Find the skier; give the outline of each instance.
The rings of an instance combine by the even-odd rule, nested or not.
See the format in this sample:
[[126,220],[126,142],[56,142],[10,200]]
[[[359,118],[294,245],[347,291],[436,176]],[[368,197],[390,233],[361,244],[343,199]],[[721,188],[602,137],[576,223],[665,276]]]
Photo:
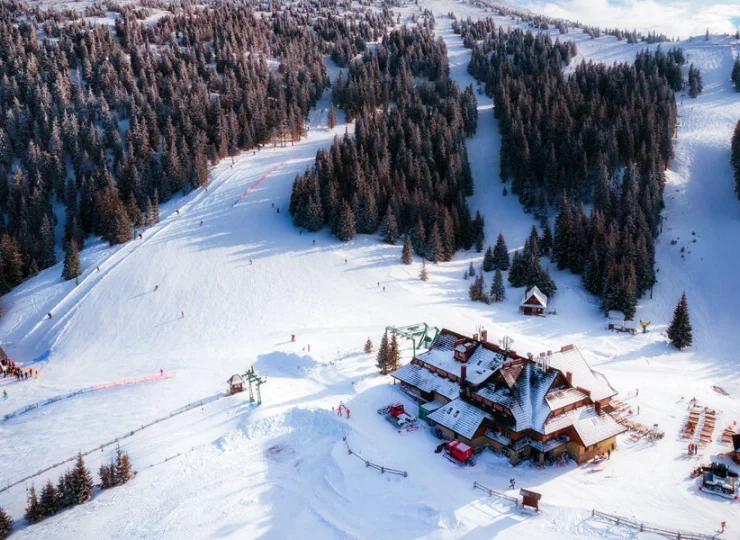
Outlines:
[[100,272],[100,269],[98,265],[96,268],[97,272]]
[[176,212],[177,215],[179,215],[179,209],[177,209]]
[[295,335],[293,334],[291,334],[291,341],[294,342],[295,340]]
[[272,204],[273,209],[275,206],[274,201]]
[[640,407],[638,404],[637,409],[637,413],[639,416],[640,412]]
[[720,533],[724,533],[726,528],[726,521],[722,521],[721,524],[721,528]]
[[3,399],[8,399],[8,395],[7,390],[4,389],[3,392]]
[[380,284],[378,281],[377,284],[378,288],[380,288]]
[[160,376],[163,376],[163,370],[164,369],[160,368]]
[[308,344],[307,349],[308,347],[308,351],[309,353],[311,349],[310,348],[310,344]]
[[203,225],[203,221],[201,219],[200,224],[201,227]]
[[638,396],[639,394],[639,388],[636,388],[635,395]]
[[277,210],[277,214],[281,213],[280,212],[279,206],[276,210]]
[[38,379],[39,375],[39,374],[38,370],[35,370],[35,378]]
[[511,489],[515,489],[515,485],[516,481],[514,477],[513,477],[511,478],[510,479],[510,484],[509,488]]
[[140,232],[138,236],[140,238],[138,239],[143,239],[143,236]]
[[299,235],[302,235],[302,230],[299,230]]
[[158,285],[155,285],[154,293],[155,292],[158,290]]
[[346,257],[344,260],[344,264],[346,265],[348,261],[348,260]]
[[384,293],[386,289],[384,285],[382,289],[383,291]]
[[350,411],[349,409],[345,407],[346,413],[346,418],[349,419],[350,417]]
[[184,311],[181,311],[181,314],[184,319]]
[[253,264],[253,263],[251,259],[249,261],[250,266],[251,265]]
[[313,239],[313,245],[315,245],[315,239]]
[[52,317],[52,315],[50,311],[47,315],[50,320]]

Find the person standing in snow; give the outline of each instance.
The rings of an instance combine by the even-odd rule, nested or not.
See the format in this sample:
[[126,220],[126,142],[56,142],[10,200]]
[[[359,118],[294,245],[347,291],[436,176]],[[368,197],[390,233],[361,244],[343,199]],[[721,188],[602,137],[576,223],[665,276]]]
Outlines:
[[184,311],[181,311],[181,314],[184,319]]
[[47,315],[50,320],[52,317],[52,315],[50,311]]
[[155,285],[154,291],[155,293],[158,289],[158,285]]
[[7,390],[4,389],[3,392],[3,399],[8,399],[8,395]]
[[163,370],[164,369],[160,368],[160,376],[163,376]]
[[346,412],[346,418],[349,419],[350,417],[350,412],[349,408],[345,408]]
[[509,488],[511,489],[515,489],[515,485],[516,481],[514,477],[513,477],[511,478],[510,479],[510,484]]

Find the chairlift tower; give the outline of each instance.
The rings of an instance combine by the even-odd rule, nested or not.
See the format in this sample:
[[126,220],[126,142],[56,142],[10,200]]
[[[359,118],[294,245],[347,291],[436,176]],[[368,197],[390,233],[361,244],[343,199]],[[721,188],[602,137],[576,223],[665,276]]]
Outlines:
[[[249,401],[257,405],[261,405],[261,386],[267,382],[266,380],[255,373],[253,365],[243,376],[247,380],[249,391]],[[255,393],[256,395],[256,402],[255,399]]]

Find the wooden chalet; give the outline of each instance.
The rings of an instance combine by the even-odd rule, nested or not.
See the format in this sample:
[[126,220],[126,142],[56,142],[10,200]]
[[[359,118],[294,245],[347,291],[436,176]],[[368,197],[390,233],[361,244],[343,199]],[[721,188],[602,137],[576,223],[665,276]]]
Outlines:
[[534,315],[545,316],[548,302],[548,297],[543,293],[540,290],[537,286],[533,286],[533,287],[526,289],[521,303],[520,304],[520,311],[526,315]]
[[478,451],[488,448],[506,454],[512,463],[532,457],[541,464],[566,451],[579,464],[616,447],[616,436],[627,430],[604,411],[617,393],[602,374],[592,370],[576,347],[570,344],[555,352],[549,351],[524,357],[511,350],[507,352],[488,340],[485,332],[470,338],[443,328],[428,351],[418,355],[409,363],[391,374],[405,392],[418,402],[424,411],[423,418],[436,428],[442,438],[460,440]]
[[243,387],[244,381],[242,377],[238,374],[235,374],[226,381],[229,385],[229,389],[227,395],[233,395],[239,393],[243,391]]

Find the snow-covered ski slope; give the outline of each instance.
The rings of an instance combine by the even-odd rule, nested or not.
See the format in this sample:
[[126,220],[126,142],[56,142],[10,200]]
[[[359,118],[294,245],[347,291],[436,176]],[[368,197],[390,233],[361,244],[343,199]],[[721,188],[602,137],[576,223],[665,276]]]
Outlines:
[[[697,459],[688,460],[679,433],[690,397],[721,411],[718,429],[740,418],[737,314],[731,280],[737,274],[740,207],[732,190],[728,143],[740,110],[740,97],[729,85],[734,39],[715,37],[682,44],[703,73],[705,93],[680,105],[681,125],[666,189],[665,229],[657,245],[659,280],[652,299],[642,299],[637,316],[652,322],[650,334],[633,336],[608,333],[596,299],[583,291],[576,276],[552,270],[560,290],[553,303],[559,314],[542,320],[517,314],[521,291],[507,288],[508,302],[491,306],[469,303],[463,272],[476,253],[459,253],[451,263],[428,266],[430,282],[418,281],[419,259],[411,267],[400,264],[400,249],[363,236],[342,244],[327,232],[299,235],[287,212],[293,177],[312,163],[316,150],[349,130],[340,111],[336,129],[327,129],[328,92],[311,115],[309,137],[293,146],[245,154],[214,167],[209,186],[164,206],[161,223],[143,232],[144,238],[113,249],[92,241],[81,255],[84,272],[79,286],[61,281],[59,264],[5,296],[0,338],[9,355],[40,370],[40,378],[20,384],[0,379],[10,398],[0,402],[0,416],[37,401],[87,386],[166,371],[178,374],[173,379],[78,396],[0,423],[0,485],[6,484],[225,390],[225,379],[252,366],[267,379],[261,407],[250,407],[245,394],[212,402],[150,427],[121,442],[140,474],[126,486],[98,494],[94,500],[29,528],[20,522],[18,538],[412,538],[648,538],[634,531],[590,519],[591,508],[673,528],[712,534],[725,519],[731,535],[740,530],[739,503],[698,493],[689,469],[728,449],[714,443]],[[374,367],[374,359],[360,351],[368,335],[377,344],[384,327],[421,321],[471,334],[482,323],[494,340],[511,334],[518,352],[537,352],[574,342],[633,407],[641,406],[640,423],[658,423],[667,436],[655,446],[623,440],[602,471],[575,467],[538,469],[525,464],[512,469],[504,459],[485,453],[474,468],[461,469],[432,452],[438,442],[428,430],[400,435],[374,411],[396,400],[416,410]],[[479,133],[467,142],[476,189],[470,205],[485,215],[488,241],[503,231],[511,249],[521,246],[533,223],[513,197],[503,197],[498,175],[498,133],[490,99],[479,95]],[[448,1],[419,1],[437,15],[437,31],[448,45],[452,75],[463,87],[473,82],[466,70],[470,54],[450,29],[449,11],[460,17],[491,15],[473,7]],[[543,492],[544,511],[538,516],[523,514],[472,489],[473,480],[504,492],[512,475],[519,486]],[[695,333],[695,347],[681,354],[668,347],[663,333],[682,290],[687,289]],[[593,40],[576,31],[566,37],[578,41],[580,60],[631,61],[640,45],[628,45],[610,37]],[[346,453],[343,436],[365,459],[410,473],[407,478],[380,474]],[[0,504],[20,519],[26,494],[22,485],[0,494]],[[93,471],[113,452],[107,449],[86,459]],[[350,420],[331,415],[342,400],[352,411]],[[64,471],[57,469],[34,480],[37,487]],[[722,386],[731,396],[718,396],[711,385]]]

